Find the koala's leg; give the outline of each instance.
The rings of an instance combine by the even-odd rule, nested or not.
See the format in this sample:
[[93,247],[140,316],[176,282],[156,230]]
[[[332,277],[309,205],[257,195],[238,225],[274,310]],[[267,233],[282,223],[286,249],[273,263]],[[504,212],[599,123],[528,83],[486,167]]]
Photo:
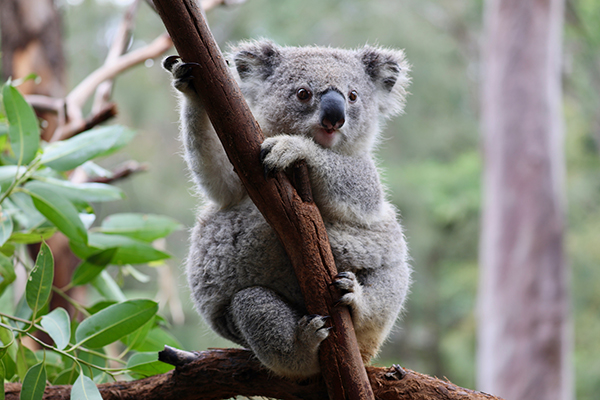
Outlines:
[[318,354],[319,344],[329,335],[329,329],[324,327],[325,317],[314,315],[303,316],[292,308],[279,296],[271,290],[263,287],[250,287],[239,292],[235,295],[231,305],[231,313],[238,329],[245,341],[260,361],[278,375],[294,378],[304,378],[319,373]]
[[196,183],[202,192],[214,201],[224,207],[230,206],[237,203],[245,196],[245,192],[213,128],[197,93],[191,84],[192,76],[192,64],[183,63],[177,56],[166,57],[162,66],[173,75],[173,86],[181,93],[180,100],[180,109],[181,133],[185,151],[185,159]]

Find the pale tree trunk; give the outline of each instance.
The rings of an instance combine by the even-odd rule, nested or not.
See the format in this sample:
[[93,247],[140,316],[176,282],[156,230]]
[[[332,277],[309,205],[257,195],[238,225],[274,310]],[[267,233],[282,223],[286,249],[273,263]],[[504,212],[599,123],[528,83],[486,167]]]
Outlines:
[[573,397],[570,356],[571,350],[568,277],[563,248],[564,216],[563,184],[564,178],[563,129],[561,98],[561,55],[564,0],[488,0],[486,12],[486,39],[483,45],[484,63],[482,107],[484,163],[484,198],[480,252],[480,279],[478,345],[478,389],[513,400],[567,400]]

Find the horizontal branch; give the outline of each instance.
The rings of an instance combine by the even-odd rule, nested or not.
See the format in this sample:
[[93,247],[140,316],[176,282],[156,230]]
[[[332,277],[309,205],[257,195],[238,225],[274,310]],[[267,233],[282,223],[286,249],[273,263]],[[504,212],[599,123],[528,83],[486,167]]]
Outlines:
[[[99,389],[104,400],[142,399],[147,400],[166,400],[170,399],[187,400],[214,400],[238,396],[263,396],[288,400],[306,400],[327,399],[327,390],[321,377],[303,381],[293,381],[277,377],[263,367],[250,351],[239,349],[220,349],[191,353],[170,349],[166,353],[179,365],[174,371],[140,380],[128,382],[113,382],[99,385]],[[502,400],[497,397],[488,394],[459,387],[447,381],[438,379],[396,366],[388,368],[367,367],[367,373],[376,399],[385,400]],[[43,400],[69,400],[71,386],[46,386]],[[21,384],[9,383],[5,385],[6,400],[19,400]]]

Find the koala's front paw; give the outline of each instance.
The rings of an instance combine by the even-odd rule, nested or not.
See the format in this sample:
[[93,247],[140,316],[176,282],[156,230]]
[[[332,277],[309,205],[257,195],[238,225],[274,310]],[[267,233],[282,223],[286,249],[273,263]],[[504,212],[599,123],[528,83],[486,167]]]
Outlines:
[[306,158],[309,151],[308,148],[307,139],[299,136],[280,135],[274,137],[268,138],[262,143],[260,156],[264,166],[265,174],[275,171],[282,170],[290,166],[297,161]]
[[328,337],[331,328],[325,326],[326,320],[330,317],[326,317],[318,315],[306,315],[298,321],[296,332],[296,337],[299,343],[302,343],[310,349],[315,351],[323,340]]
[[195,94],[195,90],[192,84],[193,75],[192,74],[192,67],[199,64],[195,63],[184,63],[179,56],[172,55],[164,59],[162,64],[164,69],[170,72],[173,76],[173,86],[182,93],[189,94]]
[[343,293],[337,303],[337,304],[349,306],[355,309],[359,306],[359,304],[362,299],[362,287],[359,282],[358,283],[355,273],[348,271],[338,273],[333,282],[333,285],[339,289]]

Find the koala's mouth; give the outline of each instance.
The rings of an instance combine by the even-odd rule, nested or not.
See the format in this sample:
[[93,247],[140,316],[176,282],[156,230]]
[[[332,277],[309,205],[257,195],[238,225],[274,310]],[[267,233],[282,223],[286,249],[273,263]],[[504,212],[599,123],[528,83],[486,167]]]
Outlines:
[[327,129],[320,127],[315,130],[314,135],[314,139],[317,143],[326,148],[331,148],[337,143],[339,139],[340,133],[338,129]]

